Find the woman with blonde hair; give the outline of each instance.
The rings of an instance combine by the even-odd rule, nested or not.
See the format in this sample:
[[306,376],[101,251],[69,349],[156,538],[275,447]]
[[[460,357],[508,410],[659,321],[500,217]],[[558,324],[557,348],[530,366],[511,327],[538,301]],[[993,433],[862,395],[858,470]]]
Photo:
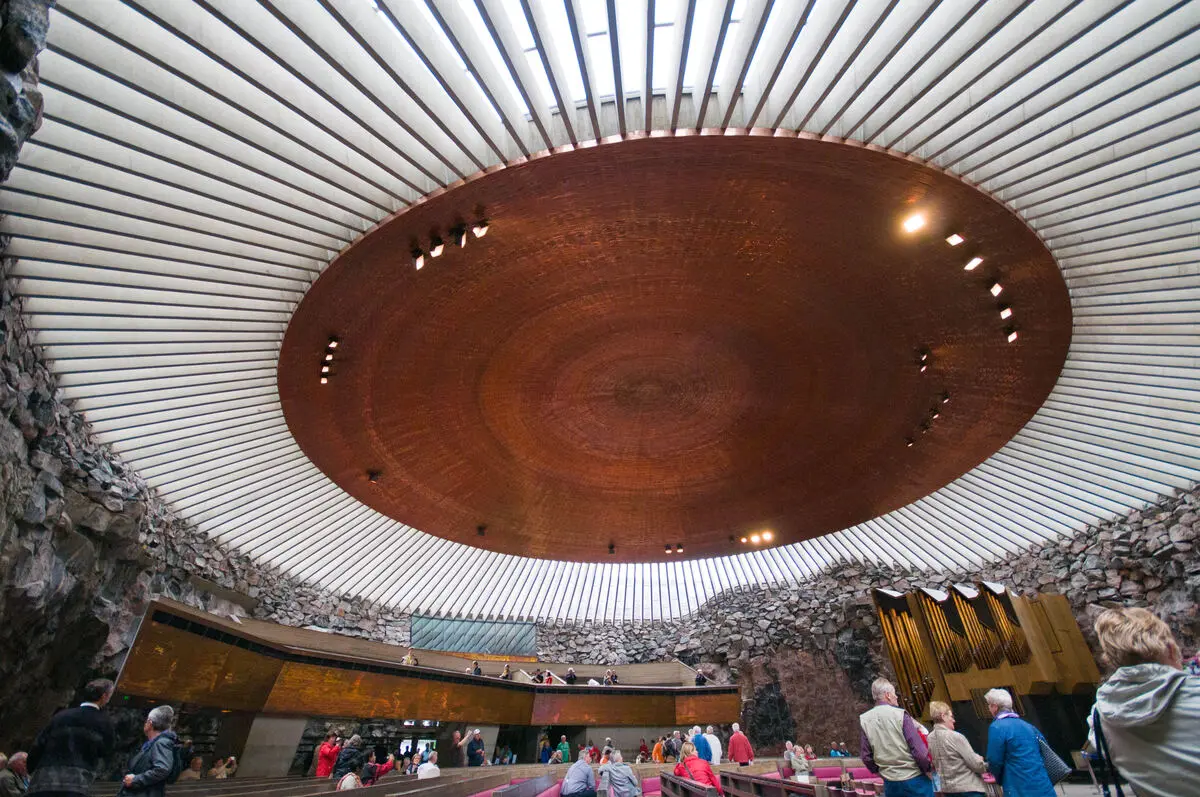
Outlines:
[[941,793],[946,797],[985,797],[986,787],[981,776],[987,769],[987,763],[984,758],[975,752],[966,738],[955,730],[955,720],[950,705],[939,701],[932,701],[929,706],[930,716],[934,724],[933,729],[928,736],[928,744],[933,762],[941,781]]
[[1200,681],[1183,671],[1180,649],[1166,624],[1145,608],[1109,609],[1099,616],[1094,627],[1106,662],[1116,670],[1099,688],[1093,714],[1093,733],[1107,748],[1107,755],[1139,797],[1200,797],[1200,744],[1195,733],[1200,726]]
[[678,763],[675,766],[673,774],[678,777],[683,777],[704,785],[712,785],[718,793],[724,797],[724,793],[718,777],[714,773],[709,762],[698,756],[695,745],[689,741],[682,744]]

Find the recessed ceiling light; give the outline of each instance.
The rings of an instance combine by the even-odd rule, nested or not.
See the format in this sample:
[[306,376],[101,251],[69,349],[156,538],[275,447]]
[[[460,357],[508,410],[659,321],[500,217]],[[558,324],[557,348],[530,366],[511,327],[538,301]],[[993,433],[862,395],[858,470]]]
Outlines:
[[957,246],[964,242],[965,239],[959,234],[952,234],[945,239],[947,243],[951,246]]
[[1006,319],[1010,318],[1013,314],[1012,308],[1006,305],[1001,307],[1000,312],[1000,316],[1002,319]]
[[435,258],[440,256],[444,250],[444,243],[441,238],[434,236],[430,242],[430,249],[429,253],[431,257]]
[[750,537],[750,541],[754,544],[758,544],[761,542],[761,538],[759,534],[752,534]]
[[993,296],[998,296],[1003,290],[1003,286],[999,283],[994,283],[989,290]]
[[320,384],[324,385],[329,383],[328,382],[328,378],[324,376],[323,375],[320,379]]
[[1010,343],[1014,342],[1018,339],[1018,334],[1016,330],[1009,330],[1007,337],[1007,341]]
[[926,364],[922,364],[919,369],[921,373],[923,373],[927,371],[928,365]]
[[746,544],[748,541],[747,537],[742,537],[741,540],[740,540],[742,544]]
[[672,553],[672,547],[670,544],[666,544],[665,547],[665,553],[670,554]]
[[914,446],[915,442],[912,438],[906,438],[905,441],[905,445],[910,448]]
[[328,362],[333,360],[333,354],[331,353],[326,353],[324,360]]
[[940,411],[935,408],[932,413],[931,418],[932,419],[938,419],[940,416]]
[[680,542],[676,547],[676,552],[678,553],[682,553],[684,549],[682,544]]
[[983,262],[982,258],[977,256],[969,260],[964,266],[964,270],[971,271],[977,267]]
[[424,253],[419,249],[414,248],[412,251],[412,259],[413,265],[416,270],[419,270],[423,268],[425,262]]
[[328,345],[328,349],[336,349],[339,344],[339,340],[335,337],[330,337]]
[[950,392],[943,392],[941,399],[941,403],[944,404],[948,403],[950,399]]
[[468,238],[468,232],[464,224],[451,230],[451,233],[454,237],[455,241],[460,248],[465,248]]
[[904,231],[911,234],[919,230],[925,226],[926,219],[923,213],[914,213],[904,219],[902,224]]
[[481,238],[485,236],[489,229],[489,224],[485,219],[472,226],[472,231],[476,238]]
[[769,530],[762,532],[762,539],[768,542],[773,539],[773,532]]
[[330,371],[330,366],[328,365],[323,365],[321,369],[322,374],[331,372]]

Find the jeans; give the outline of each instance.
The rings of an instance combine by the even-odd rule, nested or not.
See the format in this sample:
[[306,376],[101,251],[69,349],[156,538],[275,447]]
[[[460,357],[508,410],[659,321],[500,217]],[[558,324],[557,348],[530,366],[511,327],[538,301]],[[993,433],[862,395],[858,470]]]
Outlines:
[[933,797],[934,793],[931,779],[924,775],[919,775],[913,778],[902,781],[885,780],[884,787],[884,797]]
[[983,792],[972,791],[970,792],[943,792],[943,797],[987,797]]
[[584,790],[573,792],[568,795],[562,795],[562,797],[597,797],[597,792],[593,789],[587,789],[589,790]]

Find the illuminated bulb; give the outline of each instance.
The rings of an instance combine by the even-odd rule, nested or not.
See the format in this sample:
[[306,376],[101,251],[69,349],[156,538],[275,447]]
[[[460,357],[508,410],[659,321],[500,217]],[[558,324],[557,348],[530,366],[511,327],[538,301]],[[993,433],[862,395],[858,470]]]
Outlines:
[[1008,332],[1007,339],[1009,343],[1017,341],[1018,335],[1017,330],[1012,330]]
[[336,337],[331,337],[328,344],[328,349],[336,349],[340,343]]
[[929,354],[928,352],[922,352],[920,356],[921,363],[922,362],[924,362],[928,360]]
[[667,554],[671,554],[672,552],[672,548],[670,544],[666,544],[665,547],[665,553]]
[[435,258],[440,256],[443,252],[444,248],[444,243],[440,238],[436,237],[431,239],[431,244],[429,253],[431,257]]
[[974,257],[964,265],[964,270],[968,271],[972,271],[977,267],[983,262],[981,257]]
[[921,373],[927,372],[926,371],[928,367],[926,364],[922,364],[919,369]]
[[994,296],[998,296],[1002,292],[1003,288],[1000,283],[994,283],[990,289],[990,293]]
[[759,534],[753,534],[750,538],[751,542],[756,545],[761,542],[761,538]]
[[746,544],[748,541],[747,537],[742,537],[741,540],[740,540],[742,544]]
[[331,353],[326,353],[324,359],[327,363],[328,362],[333,360],[333,354]]
[[764,531],[762,534],[762,539],[768,542],[773,539],[773,533],[770,531]]
[[953,234],[946,238],[946,242],[951,246],[957,246],[963,243],[965,239],[961,235]]
[[324,375],[324,373],[329,373],[330,371],[330,367],[329,365],[326,365],[322,366],[321,371]]
[[924,227],[926,223],[925,215],[918,213],[914,213],[906,218],[903,222],[903,229],[908,233],[914,233]]
[[422,269],[425,263],[424,253],[419,249],[413,249],[412,252],[413,265],[416,270]]
[[1011,307],[1003,306],[1000,311],[1000,316],[1002,319],[1006,319],[1010,318],[1013,314]]
[[915,442],[912,438],[906,438],[905,442],[905,446],[910,448],[914,446]]
[[940,412],[935,409],[931,417],[933,419],[938,419],[940,416]]
[[465,248],[468,238],[467,228],[463,227],[453,232],[457,239],[457,245],[461,248]]
[[472,231],[476,238],[481,238],[485,236],[489,230],[489,226],[486,221],[482,221],[472,226]]
[[943,392],[941,399],[941,403],[944,404],[948,403],[950,399],[950,395],[949,392]]
[[320,384],[324,385],[329,383],[328,382],[328,378],[324,376],[323,375],[320,379]]
[[677,544],[676,551],[678,553],[682,553],[684,549],[682,544],[680,543],[681,544]]

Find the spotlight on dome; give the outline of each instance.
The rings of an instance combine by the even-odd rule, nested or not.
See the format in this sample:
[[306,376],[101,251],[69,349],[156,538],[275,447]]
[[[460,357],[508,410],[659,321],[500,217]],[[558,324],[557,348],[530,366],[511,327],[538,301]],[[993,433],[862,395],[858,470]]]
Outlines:
[[947,404],[950,400],[950,392],[946,391],[942,393],[940,400],[942,404]]
[[746,537],[741,537],[740,541],[742,544],[746,544],[748,542],[748,538]]
[[412,262],[415,269],[418,270],[422,269],[425,263],[424,253],[419,248],[414,248],[411,253],[412,255]]
[[665,547],[665,553],[670,555],[673,551],[672,547],[670,544],[666,544]]
[[993,284],[990,288],[990,293],[994,296],[1000,295],[1003,290],[1003,286],[998,282]]
[[676,552],[679,553],[683,553],[684,548],[683,547],[682,543],[677,543],[676,548]]
[[951,246],[957,246],[963,243],[965,239],[961,235],[957,234],[952,234],[945,239],[947,243]]
[[1010,327],[1006,330],[1007,334],[1007,342],[1011,343],[1016,341],[1018,338],[1018,334],[1016,330]]
[[905,439],[905,447],[911,448],[915,445],[915,441],[911,437]]
[[438,257],[444,252],[444,243],[439,236],[431,237],[429,255],[434,258]]
[[964,270],[968,271],[972,271],[980,265],[984,260],[980,257],[977,256],[970,259],[964,266]]
[[339,338],[332,336],[329,338],[328,347],[330,349],[336,349],[339,344]]
[[325,354],[324,359],[327,363],[328,362],[333,360],[333,355],[331,352]]
[[472,228],[472,232],[476,238],[481,238],[485,236],[489,229],[489,222],[485,219],[476,223]]
[[750,536],[751,542],[756,545],[761,542],[761,536],[756,533]]
[[762,532],[761,536],[764,542],[770,542],[773,538],[773,531],[767,530]]
[[328,365],[323,365],[321,369],[321,373],[324,374],[328,374],[332,368]]
[[1011,307],[1007,305],[1002,305],[1000,309],[1000,316],[1002,319],[1006,319],[1010,318],[1013,314]]
[[904,219],[902,225],[905,232],[910,234],[914,233],[923,228],[926,224],[926,219],[923,213],[913,213]]
[[324,385],[328,384],[329,379],[325,376],[320,377],[320,385]]
[[485,524],[481,524],[476,527],[477,536],[482,537],[486,535],[487,527]]

